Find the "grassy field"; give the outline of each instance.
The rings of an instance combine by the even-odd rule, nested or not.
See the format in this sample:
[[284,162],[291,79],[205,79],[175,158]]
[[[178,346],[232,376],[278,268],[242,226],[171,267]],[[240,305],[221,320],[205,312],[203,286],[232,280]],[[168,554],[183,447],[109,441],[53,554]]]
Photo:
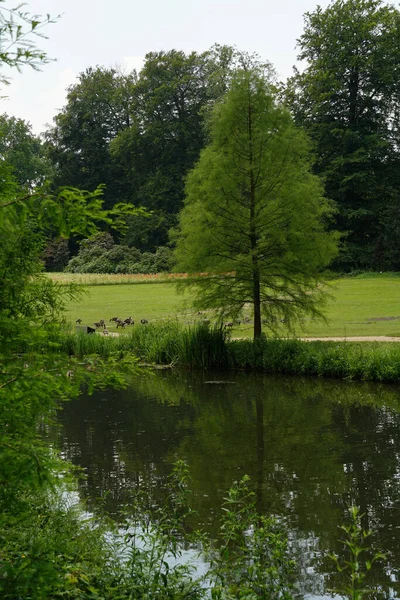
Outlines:
[[[299,326],[295,334],[306,337],[355,336],[400,336],[400,276],[372,275],[353,278],[343,278],[332,282],[331,292],[332,296],[326,307],[327,324],[320,321],[306,323],[302,330]],[[131,316],[138,323],[142,318],[152,322],[176,318],[188,324],[199,318],[190,308],[190,297],[178,295],[173,282],[158,282],[155,277],[140,280],[140,276],[135,276],[134,284],[123,279],[124,285],[118,285],[114,279],[109,284],[108,276],[81,276],[82,289],[87,293],[77,302],[70,302],[67,308],[66,317],[72,324],[80,317],[87,326],[103,318],[107,323],[111,317],[117,316],[123,318]],[[252,323],[241,325],[233,330],[233,337],[246,337],[252,335]],[[54,274],[54,279],[68,281],[72,277],[65,274]],[[283,328],[281,334],[286,335]]]

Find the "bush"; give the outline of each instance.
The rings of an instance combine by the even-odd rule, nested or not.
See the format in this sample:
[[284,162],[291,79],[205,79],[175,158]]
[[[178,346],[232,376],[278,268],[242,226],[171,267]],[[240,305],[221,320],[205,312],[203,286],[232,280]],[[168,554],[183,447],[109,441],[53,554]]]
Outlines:
[[147,252],[141,254],[137,248],[120,245],[115,245],[111,235],[107,233],[101,233],[84,240],[80,244],[80,249],[78,255],[70,260],[65,270],[68,272],[79,273],[92,273],[111,274],[115,273],[130,274],[135,274],[139,273],[148,274],[152,274],[162,272],[168,272],[172,269],[173,263],[173,253],[168,247],[159,247],[155,253]]

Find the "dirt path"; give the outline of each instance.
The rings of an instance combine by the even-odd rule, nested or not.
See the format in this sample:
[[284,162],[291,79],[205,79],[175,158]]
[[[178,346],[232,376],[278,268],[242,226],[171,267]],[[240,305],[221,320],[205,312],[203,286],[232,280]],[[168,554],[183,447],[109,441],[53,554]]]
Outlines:
[[382,336],[350,336],[346,337],[319,337],[299,338],[300,340],[305,341],[323,341],[354,342],[400,342],[400,337]]

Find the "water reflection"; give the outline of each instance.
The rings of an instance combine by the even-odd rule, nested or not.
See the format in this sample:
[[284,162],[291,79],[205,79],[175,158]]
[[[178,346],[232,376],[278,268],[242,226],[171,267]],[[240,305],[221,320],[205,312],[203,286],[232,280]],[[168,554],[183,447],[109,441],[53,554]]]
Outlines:
[[[192,373],[158,372],[139,377],[131,390],[100,392],[67,404],[61,414],[61,444],[64,455],[74,463],[86,469],[87,479],[82,482],[82,490],[92,508],[98,505],[98,499],[105,496],[106,509],[114,513],[129,501],[132,489],[142,485],[152,489],[156,500],[161,496],[171,464],[177,457],[188,461],[193,482],[194,502],[201,522],[211,533],[215,533],[222,499],[231,482],[246,473],[251,477],[256,492],[258,507],[263,512],[282,516],[286,519],[305,570],[324,573],[326,587],[334,588],[339,584],[328,562],[319,558],[312,567],[311,558],[324,550],[339,551],[338,526],[346,520],[347,508],[352,504],[359,505],[364,514],[363,525],[377,530],[373,545],[388,554],[389,569],[377,564],[370,583],[381,585],[380,598],[393,597],[393,590],[399,592],[400,538],[400,391],[396,388],[347,382],[313,381],[239,373]],[[322,579],[312,577],[315,584]]]

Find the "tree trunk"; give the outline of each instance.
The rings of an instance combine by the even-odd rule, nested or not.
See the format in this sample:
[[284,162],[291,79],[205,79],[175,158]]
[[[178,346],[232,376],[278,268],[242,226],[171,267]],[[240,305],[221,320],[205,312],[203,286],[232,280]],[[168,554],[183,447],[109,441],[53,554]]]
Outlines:
[[254,340],[262,334],[261,323],[261,311],[260,288],[260,276],[259,265],[257,255],[257,247],[258,243],[255,222],[256,195],[254,175],[253,164],[252,113],[251,100],[251,95],[249,91],[248,118],[249,152],[249,167],[250,189],[250,240],[252,256],[253,297],[254,315]]
[[253,293],[254,315],[254,339],[260,336],[262,332],[261,323],[261,312],[260,289],[260,280],[258,267],[258,263],[257,259],[253,256]]

